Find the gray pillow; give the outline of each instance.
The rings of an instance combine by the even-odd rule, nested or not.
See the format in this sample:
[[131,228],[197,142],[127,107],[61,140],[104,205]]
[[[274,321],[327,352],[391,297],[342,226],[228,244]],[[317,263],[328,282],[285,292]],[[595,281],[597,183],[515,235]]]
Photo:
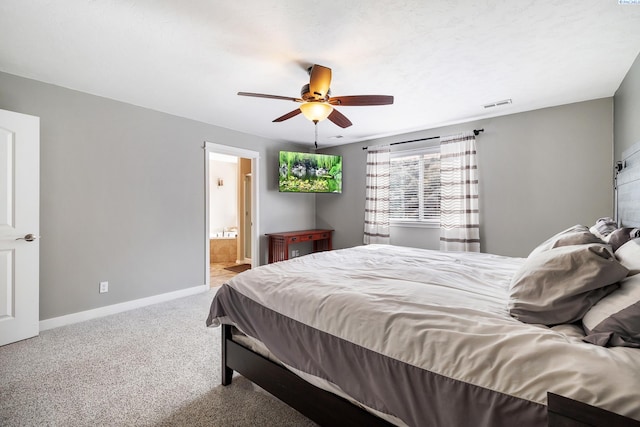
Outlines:
[[623,227],[618,229],[611,233],[608,239],[608,242],[611,246],[615,253],[618,249],[622,246],[629,241],[636,238],[640,237],[640,229],[627,227]]
[[585,315],[582,321],[587,336],[582,339],[586,342],[607,347],[620,346],[640,348],[640,275],[626,277],[620,284],[620,288],[595,304]]
[[601,239],[589,231],[588,227],[581,225],[575,225],[560,232],[543,242],[530,253],[529,256],[537,254],[557,247],[593,243],[604,243]]
[[510,289],[509,311],[512,316],[523,322],[550,325],[569,323],[582,319],[585,313],[599,300],[618,288],[617,282],[627,276],[628,270],[617,261],[609,245],[597,243],[579,245],[561,246],[530,255],[512,278]]

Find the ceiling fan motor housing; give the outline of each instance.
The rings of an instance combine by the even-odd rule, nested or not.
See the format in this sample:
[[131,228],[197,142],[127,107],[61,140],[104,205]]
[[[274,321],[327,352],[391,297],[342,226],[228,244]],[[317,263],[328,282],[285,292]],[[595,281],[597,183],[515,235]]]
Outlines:
[[328,102],[331,93],[330,88],[327,92],[326,98],[321,95],[323,94],[315,93],[311,93],[310,88],[310,84],[306,84],[302,86],[300,94],[302,99],[306,101]]

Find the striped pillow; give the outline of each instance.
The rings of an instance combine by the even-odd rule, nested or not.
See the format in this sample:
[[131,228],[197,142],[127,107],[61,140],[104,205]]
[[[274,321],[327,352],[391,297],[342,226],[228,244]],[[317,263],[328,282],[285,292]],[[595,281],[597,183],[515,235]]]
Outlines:
[[620,282],[620,288],[602,299],[591,308],[582,319],[583,326],[587,335],[583,339],[583,341],[606,347],[620,346],[640,348],[640,274],[628,277]]
[[604,217],[606,218],[601,218],[596,221],[595,225],[590,228],[589,231],[601,239],[606,240],[610,235],[614,231],[618,228],[616,223],[613,219],[609,217]]

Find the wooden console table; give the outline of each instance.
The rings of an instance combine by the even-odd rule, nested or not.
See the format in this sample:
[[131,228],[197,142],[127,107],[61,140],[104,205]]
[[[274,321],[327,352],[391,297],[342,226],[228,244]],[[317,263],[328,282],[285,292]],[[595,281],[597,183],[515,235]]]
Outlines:
[[265,235],[269,237],[269,255],[268,262],[272,263],[289,259],[289,244],[309,241],[313,241],[313,252],[332,250],[332,230],[328,229],[314,229],[312,230],[306,230],[277,233],[269,233]]

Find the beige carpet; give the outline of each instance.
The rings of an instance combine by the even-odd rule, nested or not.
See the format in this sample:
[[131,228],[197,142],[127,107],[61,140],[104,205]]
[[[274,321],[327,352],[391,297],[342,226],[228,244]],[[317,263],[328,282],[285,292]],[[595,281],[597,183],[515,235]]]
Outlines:
[[309,420],[241,377],[235,377],[232,386],[220,386],[220,328],[205,328],[205,320],[215,289],[205,293],[43,332],[39,337],[0,347],[0,426],[291,426],[314,426]]

